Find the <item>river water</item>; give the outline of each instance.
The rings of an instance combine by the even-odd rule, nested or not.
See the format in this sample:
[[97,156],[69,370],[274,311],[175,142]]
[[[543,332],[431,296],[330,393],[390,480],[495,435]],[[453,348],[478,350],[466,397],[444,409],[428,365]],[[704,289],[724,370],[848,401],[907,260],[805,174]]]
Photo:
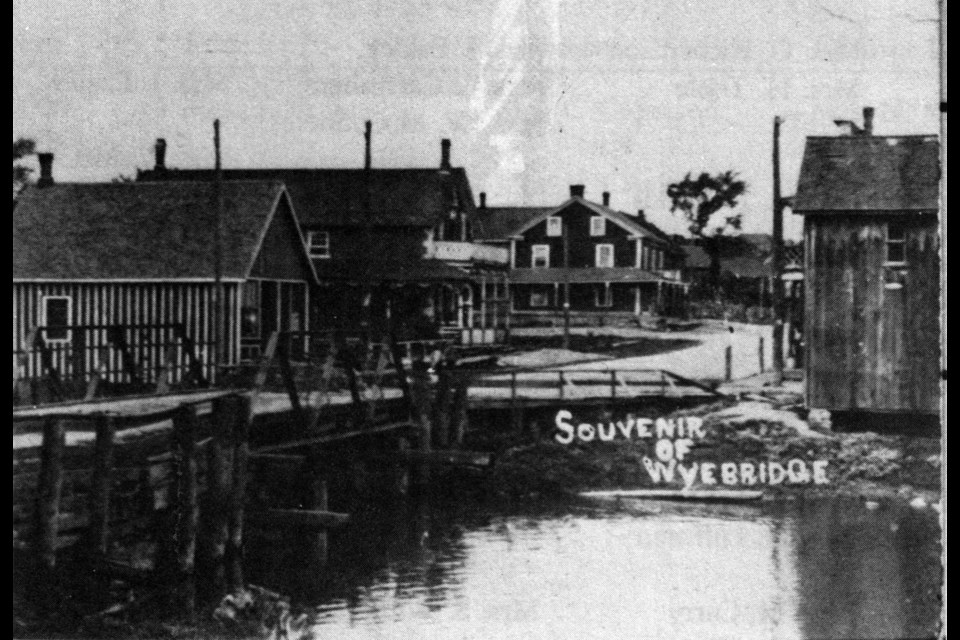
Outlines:
[[310,613],[315,637],[379,639],[659,639],[773,639],[933,637],[938,629],[941,574],[937,512],[889,506],[868,509],[863,502],[834,499],[782,504],[710,505],[643,501],[552,504],[521,508],[471,504],[408,504],[359,515],[352,525],[330,536],[326,565],[313,541],[298,537],[279,538],[251,550],[248,564],[251,581],[285,593]]

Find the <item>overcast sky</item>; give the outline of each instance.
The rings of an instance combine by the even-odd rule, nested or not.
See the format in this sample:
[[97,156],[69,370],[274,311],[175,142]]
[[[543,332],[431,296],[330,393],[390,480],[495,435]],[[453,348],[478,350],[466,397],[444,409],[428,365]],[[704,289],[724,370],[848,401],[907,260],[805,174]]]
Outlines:
[[[938,124],[936,0],[410,0],[260,0],[253,2],[178,0],[13,0],[13,136],[34,137],[40,149],[56,153],[55,176],[59,181],[101,181],[152,166],[154,138],[167,138],[169,166],[212,166],[212,120],[221,118],[225,167],[358,167],[363,163],[363,120],[373,119],[373,166],[437,166],[442,137],[452,138],[453,163],[466,167],[475,192],[487,191],[489,204],[551,205],[566,199],[570,183],[583,183],[591,200],[610,190],[614,207],[630,212],[639,208],[669,231],[683,231],[680,218],[670,214],[666,186],[689,172],[735,170],[749,185],[741,204],[746,231],[770,231],[772,120],[782,115],[783,194],[794,192],[805,136],[835,134],[834,118],[860,119],[863,105],[875,106],[877,134],[937,133]],[[787,232],[795,236],[800,221],[788,220]]]

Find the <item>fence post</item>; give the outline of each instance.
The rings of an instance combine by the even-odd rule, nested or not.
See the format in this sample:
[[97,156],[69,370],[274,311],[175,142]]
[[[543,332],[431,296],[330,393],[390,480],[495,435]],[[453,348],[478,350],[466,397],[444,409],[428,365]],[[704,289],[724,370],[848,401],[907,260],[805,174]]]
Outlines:
[[178,585],[177,595],[179,602],[189,616],[193,616],[195,604],[195,586],[193,582],[193,575],[195,564],[198,523],[196,442],[197,428],[197,406],[185,404],[178,409],[173,419],[174,457],[176,468],[175,498],[173,506],[175,517],[174,533],[176,544],[176,569]]
[[764,337],[760,335],[758,344],[759,362],[759,369],[760,373],[765,373],[765,358]]
[[248,395],[233,397],[231,403],[235,410],[231,412],[233,419],[232,440],[233,450],[231,490],[229,500],[228,531],[228,558],[231,566],[228,574],[229,588],[234,592],[244,587],[242,560],[243,552],[243,525],[246,499],[247,471],[249,452],[249,431],[253,416],[252,398]]
[[558,394],[559,399],[564,399],[564,379],[562,371],[558,371]]
[[611,399],[616,398],[616,387],[617,383],[616,376],[616,370],[610,370],[610,381]]
[[732,380],[732,369],[733,365],[732,350],[732,345],[728,345],[725,349],[725,380],[728,382]]
[[90,545],[93,556],[104,557],[109,549],[110,527],[110,513],[112,482],[115,418],[106,414],[97,418],[93,474],[90,495]]
[[65,444],[64,422],[60,418],[52,417],[46,420],[43,427],[43,438],[41,448],[37,511],[36,549],[39,561],[44,569],[53,569],[56,563],[56,555],[59,513],[63,482],[63,459]]

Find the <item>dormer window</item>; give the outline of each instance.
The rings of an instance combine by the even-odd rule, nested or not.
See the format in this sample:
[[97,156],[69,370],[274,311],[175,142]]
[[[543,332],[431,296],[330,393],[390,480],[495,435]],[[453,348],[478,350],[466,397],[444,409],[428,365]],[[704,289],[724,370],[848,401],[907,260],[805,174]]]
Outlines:
[[606,218],[602,216],[592,216],[590,220],[590,236],[604,236],[606,232]]
[[551,216],[547,218],[547,237],[558,237],[562,235],[562,218],[558,216]]
[[330,236],[328,231],[308,231],[307,236],[307,243],[308,253],[311,258],[326,259],[331,258],[330,249]]

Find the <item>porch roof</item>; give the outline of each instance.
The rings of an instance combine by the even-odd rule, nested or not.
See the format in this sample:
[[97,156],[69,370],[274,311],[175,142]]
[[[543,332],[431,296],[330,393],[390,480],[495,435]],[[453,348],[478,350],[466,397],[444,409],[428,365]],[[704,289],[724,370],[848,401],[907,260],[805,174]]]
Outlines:
[[509,274],[510,283],[526,284],[581,283],[632,282],[636,283],[649,282],[665,282],[679,284],[675,281],[666,279],[652,272],[631,267],[615,268],[574,268],[524,268],[512,270]]

